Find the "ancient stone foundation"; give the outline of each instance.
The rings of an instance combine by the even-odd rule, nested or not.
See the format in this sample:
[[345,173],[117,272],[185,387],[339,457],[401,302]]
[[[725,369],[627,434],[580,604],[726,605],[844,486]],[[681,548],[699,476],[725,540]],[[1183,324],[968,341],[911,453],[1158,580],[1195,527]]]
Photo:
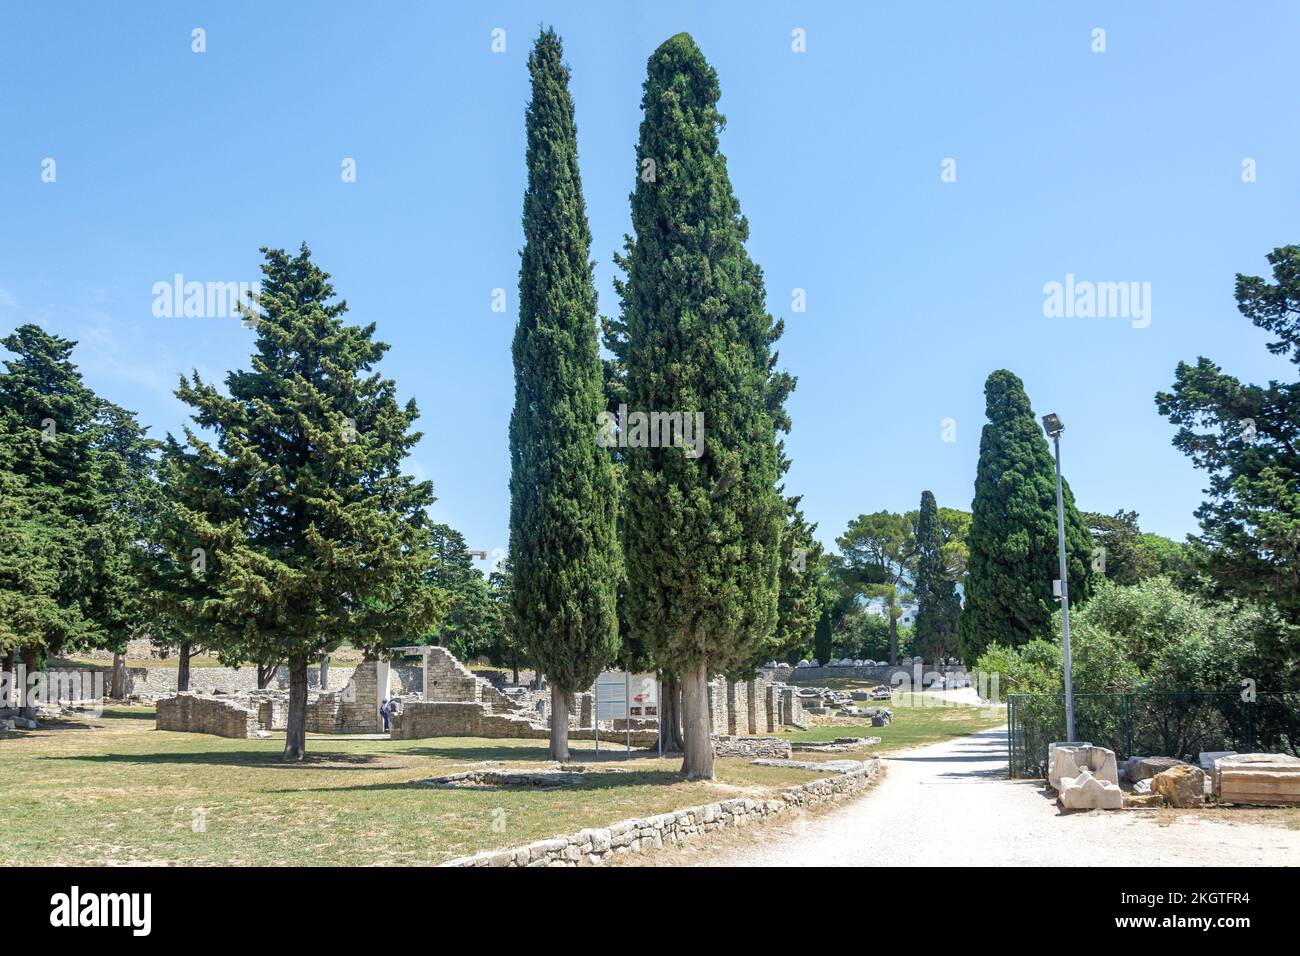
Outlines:
[[[393,718],[391,733],[392,739],[415,739],[433,737],[462,736],[490,738],[549,739],[549,726],[535,723],[524,714],[492,712],[483,702],[412,701],[406,704],[403,712]],[[658,733],[656,729],[635,729],[630,731],[632,746],[637,747],[650,747],[657,745]],[[605,731],[600,737],[613,745],[626,744],[629,731]],[[570,728],[569,740],[592,740],[595,735],[593,728]]]
[[715,757],[790,758],[792,751],[790,742],[771,737],[759,736],[744,736],[720,735],[713,738]]
[[226,698],[195,695],[189,691],[157,701],[156,718],[156,729],[161,730],[211,734],[224,737],[242,739],[257,736],[259,731],[258,715],[256,710]]

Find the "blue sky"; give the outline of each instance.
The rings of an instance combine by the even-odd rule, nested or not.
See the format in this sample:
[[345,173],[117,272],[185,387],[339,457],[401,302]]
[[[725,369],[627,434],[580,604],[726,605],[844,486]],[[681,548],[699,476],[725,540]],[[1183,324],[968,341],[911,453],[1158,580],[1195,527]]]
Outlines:
[[[1177,537],[1191,531],[1205,481],[1170,444],[1173,429],[1155,413],[1153,393],[1172,384],[1175,363],[1205,354],[1248,381],[1291,374],[1234,306],[1234,273],[1264,274],[1272,247],[1297,241],[1299,128],[1293,106],[1298,5],[1127,4],[655,3],[181,3],[5,5],[0,14],[0,330],[30,321],[80,341],[77,358],[92,388],[135,411],[157,436],[179,429],[186,409],[170,394],[181,370],[217,379],[248,362],[252,333],[230,318],[154,318],[152,285],[173,277],[220,282],[258,279],[258,247],[309,244],[352,310],[393,346],[382,368],[423,410],[413,472],[436,481],[436,517],[460,528],[473,548],[505,547],[508,510],[506,435],[513,385],[510,355],[521,232],[527,51],[540,23],[555,25],[569,60],[602,313],[616,313],[611,257],[627,229],[645,58],[668,35],[689,30],[719,74],[728,124],[721,140],[774,313],[787,319],[781,363],[796,375],[789,483],[828,544],[858,512],[913,509],[927,487],[947,506],[970,507],[987,373],[1005,366],[1023,377],[1036,410],[1063,416],[1066,475],[1086,510],[1137,509],[1144,528]],[[1082,280],[1151,282],[1151,321],[1044,317],[1043,286],[1070,273]],[[792,289],[806,289],[807,312],[791,313]],[[496,287],[507,289],[507,314],[489,308]],[[206,30],[207,52],[191,52],[193,28]],[[357,182],[341,182],[343,159],[356,159]],[[940,182],[944,159],[956,159],[957,182]],[[806,30],[806,53],[791,52],[793,29]],[[1243,159],[1256,160],[1257,182],[1242,183]],[[505,29],[506,52],[491,52],[493,28]],[[1094,28],[1106,30],[1106,52],[1092,52]],[[56,182],[42,182],[44,159],[56,160]],[[945,418],[956,420],[956,442],[942,441]]]

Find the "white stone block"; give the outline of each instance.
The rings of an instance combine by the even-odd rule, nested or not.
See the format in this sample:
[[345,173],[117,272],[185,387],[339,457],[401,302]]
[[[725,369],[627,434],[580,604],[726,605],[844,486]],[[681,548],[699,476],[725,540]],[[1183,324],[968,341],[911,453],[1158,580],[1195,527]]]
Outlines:
[[1115,753],[1108,749],[1087,744],[1057,744],[1050,750],[1049,783],[1059,792],[1065,778],[1076,776],[1081,771],[1087,770],[1100,779],[1118,787],[1118,770]]
[[1058,798],[1063,808],[1070,810],[1097,809],[1121,809],[1123,805],[1123,792],[1117,784],[1094,775],[1092,771],[1084,769],[1076,776],[1063,779]]

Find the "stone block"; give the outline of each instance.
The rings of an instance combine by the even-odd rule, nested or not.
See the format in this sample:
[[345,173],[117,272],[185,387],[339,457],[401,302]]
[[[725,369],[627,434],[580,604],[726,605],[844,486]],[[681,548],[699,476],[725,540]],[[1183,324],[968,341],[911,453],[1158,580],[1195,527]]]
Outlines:
[[1178,808],[1187,808],[1199,806],[1204,803],[1204,790],[1205,774],[1200,768],[1180,762],[1155,775],[1152,779],[1152,791],[1162,796],[1169,805]]
[[1123,806],[1127,809],[1144,809],[1157,808],[1164,805],[1164,799],[1160,794],[1150,793],[1136,793],[1124,794]]
[[1238,752],[1232,751],[1212,751],[1210,752],[1200,752],[1198,756],[1198,764],[1207,774],[1213,771],[1215,761],[1221,757],[1236,756]]
[[1080,771],[1088,771],[1097,778],[1118,788],[1118,770],[1114,751],[1088,744],[1075,745],[1065,744],[1057,744],[1048,752],[1051,759],[1049,766],[1049,782],[1059,792],[1065,779],[1076,776]]
[[1126,780],[1131,783],[1155,777],[1159,773],[1177,766],[1186,766],[1185,762],[1176,758],[1156,756],[1158,757],[1132,757],[1122,763]]
[[1283,805],[1300,805],[1300,758],[1285,754],[1268,754],[1256,753],[1220,757],[1214,762],[1212,777],[1213,792],[1222,802],[1229,803],[1270,806]]
[[1124,794],[1116,782],[1097,776],[1090,770],[1085,769],[1078,772],[1076,776],[1062,778],[1057,798],[1064,809],[1071,810],[1096,809],[1121,809],[1124,804]]

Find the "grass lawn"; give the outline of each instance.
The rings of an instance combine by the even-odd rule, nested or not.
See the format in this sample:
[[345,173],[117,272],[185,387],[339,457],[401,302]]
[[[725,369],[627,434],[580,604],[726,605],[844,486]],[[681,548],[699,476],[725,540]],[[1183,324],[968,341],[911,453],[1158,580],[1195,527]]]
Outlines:
[[[716,782],[688,784],[675,774],[681,760],[649,756],[601,761],[602,768],[623,768],[627,772],[588,774],[586,786],[545,791],[433,789],[418,782],[431,776],[492,764],[507,769],[544,765],[546,742],[444,738],[401,741],[308,737],[308,759],[299,765],[281,762],[282,739],[244,740],[155,731],[152,707],[113,707],[102,718],[50,721],[43,730],[2,735],[0,744],[0,865],[144,864],[359,865],[427,864],[486,849],[518,845],[532,840],[739,795],[766,795],[817,776],[809,771],[753,766],[745,759],[718,759]],[[574,749],[574,762],[590,762],[593,752]]]
[[984,708],[960,705],[902,707],[884,701],[863,703],[859,706],[888,706],[893,710],[894,720],[886,727],[872,727],[868,719],[830,716],[822,719],[807,731],[794,732],[781,735],[792,742],[828,742],[840,736],[881,737],[881,743],[869,752],[878,753],[934,743],[954,737],[1006,725],[1005,710],[991,716]]

